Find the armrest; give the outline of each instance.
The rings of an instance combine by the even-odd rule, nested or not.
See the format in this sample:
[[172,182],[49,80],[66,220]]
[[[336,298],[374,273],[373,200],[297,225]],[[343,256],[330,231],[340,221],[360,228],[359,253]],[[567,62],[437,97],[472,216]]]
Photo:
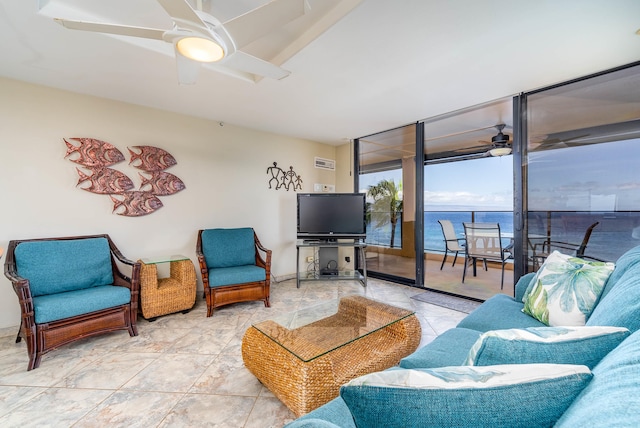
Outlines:
[[524,275],[518,280],[515,286],[515,295],[514,299],[519,302],[521,302],[526,290],[534,276],[535,276],[535,272],[531,272]]
[[[254,231],[254,237],[256,249],[256,265],[260,266],[264,268],[270,272],[271,260],[272,255],[272,251],[264,247],[259,240],[257,236]],[[263,259],[258,251],[261,251],[265,253],[265,258]]]
[[135,262],[125,257],[115,245],[108,235],[103,235],[107,240],[112,255],[120,262],[125,265],[131,266],[131,278],[123,274],[112,259],[112,268],[114,275],[114,285],[126,287],[131,289],[132,295],[137,295],[139,292],[139,287],[141,264],[138,260]]

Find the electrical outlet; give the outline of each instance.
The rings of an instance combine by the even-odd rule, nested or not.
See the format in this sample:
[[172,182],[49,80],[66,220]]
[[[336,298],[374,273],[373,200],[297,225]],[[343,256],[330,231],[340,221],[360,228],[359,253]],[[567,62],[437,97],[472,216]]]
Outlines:
[[346,256],[345,259],[346,263],[350,263],[351,259],[349,256]]
[[312,256],[308,256],[306,259],[307,262],[310,263],[314,261],[314,257]]

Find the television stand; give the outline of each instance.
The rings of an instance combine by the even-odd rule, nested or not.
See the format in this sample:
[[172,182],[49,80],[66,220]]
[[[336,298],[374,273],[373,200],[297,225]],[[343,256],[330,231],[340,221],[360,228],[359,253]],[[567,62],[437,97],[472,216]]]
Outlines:
[[[347,280],[351,279],[359,281],[365,288],[367,284],[367,276],[365,252],[366,245],[363,241],[355,239],[345,240],[298,240],[296,246],[296,285],[299,289],[301,281],[336,280]],[[339,265],[339,247],[349,247],[354,248],[354,256],[357,257],[359,252],[362,263],[362,272],[355,269],[344,270],[340,270]],[[300,248],[314,248],[314,254],[313,269],[300,272]]]

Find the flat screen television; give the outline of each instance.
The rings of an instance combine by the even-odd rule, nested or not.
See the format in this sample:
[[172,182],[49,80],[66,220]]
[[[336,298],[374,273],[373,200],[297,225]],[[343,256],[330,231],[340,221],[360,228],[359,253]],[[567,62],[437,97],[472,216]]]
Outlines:
[[366,209],[364,193],[320,193],[302,194],[298,193],[297,198],[297,239],[314,240],[353,239],[364,239],[366,235]]

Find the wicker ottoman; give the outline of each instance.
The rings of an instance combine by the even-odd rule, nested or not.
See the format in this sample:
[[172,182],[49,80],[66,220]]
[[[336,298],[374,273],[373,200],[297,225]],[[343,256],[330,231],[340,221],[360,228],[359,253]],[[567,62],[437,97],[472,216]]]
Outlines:
[[245,366],[297,416],[305,414],[338,396],[341,385],[358,376],[388,368],[398,364],[400,359],[415,351],[421,339],[421,329],[419,321],[413,312],[371,300],[361,296],[349,296],[341,299],[328,316],[317,318],[324,311],[314,308],[306,309],[289,315],[286,320],[269,320],[255,324],[246,331],[242,343],[242,354]]
[[[153,321],[156,317],[181,311],[186,313],[194,306],[196,295],[196,275],[192,261],[184,256],[172,256],[164,258],[141,260],[140,287],[140,309],[144,318]],[[159,263],[170,263],[170,276],[166,278],[158,278],[157,267]]]

